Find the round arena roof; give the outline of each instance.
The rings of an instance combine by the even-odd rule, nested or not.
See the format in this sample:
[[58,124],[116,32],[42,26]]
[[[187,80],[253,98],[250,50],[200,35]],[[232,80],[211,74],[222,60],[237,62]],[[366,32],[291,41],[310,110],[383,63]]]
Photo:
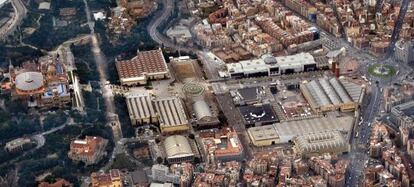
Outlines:
[[184,136],[178,135],[172,135],[174,136],[169,136],[169,137],[165,139],[164,144],[165,151],[168,158],[176,158],[194,155],[192,151],[191,147],[188,141]]
[[43,85],[43,75],[39,72],[23,72],[25,73],[20,73],[20,74],[16,76],[15,84],[17,89],[24,91],[29,91],[36,90],[42,87]]

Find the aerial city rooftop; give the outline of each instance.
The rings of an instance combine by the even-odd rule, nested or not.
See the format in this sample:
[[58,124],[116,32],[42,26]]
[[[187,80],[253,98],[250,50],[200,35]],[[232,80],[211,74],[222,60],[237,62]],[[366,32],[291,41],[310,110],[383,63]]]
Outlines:
[[406,187],[414,185],[414,23],[414,2],[407,0],[219,0],[122,0],[114,2],[73,0],[69,2],[13,0],[0,1],[0,52],[0,88],[0,141],[2,146],[0,164],[0,186],[24,186],[57,187],[70,186],[115,187],[189,187],[244,186],[248,187],[305,186],[373,186]]

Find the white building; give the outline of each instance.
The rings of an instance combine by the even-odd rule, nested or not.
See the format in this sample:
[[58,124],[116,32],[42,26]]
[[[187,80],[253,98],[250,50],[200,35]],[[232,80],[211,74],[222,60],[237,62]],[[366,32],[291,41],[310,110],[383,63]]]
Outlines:
[[343,116],[337,117],[329,116],[327,117],[320,117],[301,120],[286,121],[279,123],[275,123],[275,124],[249,128],[247,132],[251,140],[253,145],[258,146],[264,146],[281,143],[287,143],[295,138],[295,137],[310,134],[327,132],[334,131],[338,131],[347,134],[352,128],[354,120],[352,116]]
[[299,53],[299,54],[287,56],[279,57],[275,57],[271,55],[264,55],[260,58],[256,59],[241,61],[237,63],[226,64],[225,70],[218,73],[222,77],[230,77],[232,78],[243,77],[266,76],[277,75],[295,73],[301,72],[314,71],[316,68],[316,63],[313,57],[310,53]]

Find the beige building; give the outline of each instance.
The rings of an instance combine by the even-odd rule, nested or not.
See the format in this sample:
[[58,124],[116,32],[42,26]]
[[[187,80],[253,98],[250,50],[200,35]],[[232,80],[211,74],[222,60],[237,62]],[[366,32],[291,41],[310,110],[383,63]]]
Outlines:
[[353,126],[353,122],[354,118],[350,116],[345,116],[337,117],[329,116],[327,117],[318,117],[301,120],[286,121],[269,125],[254,127],[252,127],[247,130],[251,143],[256,146],[268,146],[274,144],[283,143],[287,143],[291,141],[296,137],[309,134],[314,134],[321,133],[329,131],[339,131],[345,133],[349,133]]
[[122,60],[116,62],[116,66],[121,84],[126,86],[141,85],[146,84],[148,80],[156,80],[170,78],[170,73],[164,57],[162,52],[159,48],[158,50],[145,51],[141,52],[138,51],[137,56],[136,56],[129,60]]
[[145,94],[131,94],[127,96],[126,97],[126,101],[128,109],[131,122],[133,125],[144,124],[153,123],[157,123],[158,121],[158,117],[155,110],[151,96],[147,93],[143,93]]
[[169,164],[187,162],[191,162],[195,159],[195,155],[189,142],[186,137],[179,135],[174,135],[166,138],[163,143],[166,156],[166,160],[167,159]]
[[162,133],[168,133],[185,131],[189,130],[189,122],[186,115],[181,99],[177,97],[162,97],[158,98],[157,97],[154,101],[155,109],[156,110],[159,117],[159,121],[160,129]]
[[276,141],[280,139],[278,134],[276,130],[273,126],[274,125],[266,125],[268,126],[253,127],[248,129],[248,134],[250,138],[252,141],[253,145],[258,146],[266,146],[278,143],[280,142]]
[[184,109],[183,104],[181,99],[177,97],[152,97],[147,93],[142,94],[131,94],[126,96],[127,104],[128,109],[130,118],[133,125],[139,125],[153,123],[158,123],[160,127],[161,133],[169,133],[185,131],[189,130],[189,122],[187,118],[186,113]]
[[364,88],[361,86],[344,79],[331,78],[331,79],[320,78],[320,79],[311,81],[300,85],[300,89],[303,95],[310,105],[312,109],[315,113],[321,113],[330,111],[339,110],[344,112],[349,111],[354,111],[359,105],[362,101],[364,94]]
[[336,153],[334,154],[346,152],[350,151],[350,146],[345,139],[342,134],[338,131],[327,131],[329,132],[324,132],[302,135],[300,135],[294,138],[293,141],[295,145],[294,148],[295,153],[304,156],[312,156],[319,155],[325,153]]

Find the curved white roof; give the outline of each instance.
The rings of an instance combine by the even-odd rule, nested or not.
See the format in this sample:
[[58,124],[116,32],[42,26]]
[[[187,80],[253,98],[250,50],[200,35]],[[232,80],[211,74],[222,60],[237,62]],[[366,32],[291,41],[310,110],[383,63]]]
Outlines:
[[17,89],[25,91],[30,91],[38,89],[43,86],[43,75],[39,72],[25,72],[16,76],[15,84]]
[[200,101],[195,101],[193,104],[194,113],[195,113],[197,120],[199,120],[205,117],[212,117],[212,114],[210,109],[207,103],[203,100],[198,100]]
[[184,136],[178,135],[172,135],[174,136],[169,136],[169,137],[165,139],[164,144],[165,151],[168,158],[182,157],[194,155],[192,151],[191,147],[188,141]]

